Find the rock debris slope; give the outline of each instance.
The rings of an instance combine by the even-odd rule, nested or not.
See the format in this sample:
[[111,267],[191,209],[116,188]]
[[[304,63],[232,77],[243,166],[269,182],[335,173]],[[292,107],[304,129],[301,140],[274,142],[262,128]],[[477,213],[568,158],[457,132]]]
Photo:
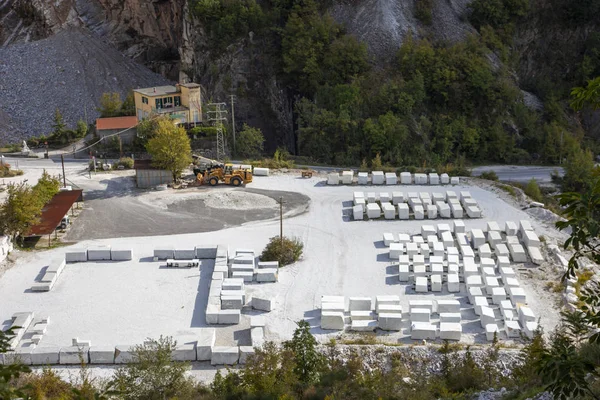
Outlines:
[[120,92],[123,98],[129,88],[133,88],[169,84],[168,80],[161,76],[136,63],[85,30],[69,29],[43,40],[27,43],[14,44],[0,49],[0,131],[0,142],[10,142],[50,132],[53,115],[56,108],[60,110],[68,126],[73,127],[80,118],[92,122],[98,115],[99,100],[103,92]]

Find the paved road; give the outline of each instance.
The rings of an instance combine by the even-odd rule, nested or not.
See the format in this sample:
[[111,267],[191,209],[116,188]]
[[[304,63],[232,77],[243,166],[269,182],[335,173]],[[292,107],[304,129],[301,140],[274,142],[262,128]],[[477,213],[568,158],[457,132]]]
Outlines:
[[472,176],[479,176],[482,172],[491,171],[495,171],[501,181],[528,182],[531,178],[535,178],[538,183],[551,183],[551,175],[554,171],[558,171],[561,176],[564,175],[564,170],[560,167],[536,166],[522,166],[500,165],[493,166],[483,166],[472,169]]

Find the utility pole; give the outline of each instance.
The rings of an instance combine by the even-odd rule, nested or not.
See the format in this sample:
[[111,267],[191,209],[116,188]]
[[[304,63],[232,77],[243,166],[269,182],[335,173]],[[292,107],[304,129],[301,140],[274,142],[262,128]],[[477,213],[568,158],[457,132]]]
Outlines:
[[231,99],[232,120],[232,124],[233,142],[233,155],[235,156],[237,155],[236,150],[236,136],[235,115],[235,105],[234,107],[235,101],[235,95],[230,95]]
[[283,248],[283,203],[284,205],[283,197],[280,197],[279,199],[280,211],[280,243],[282,246]]
[[214,110],[208,111],[209,121],[212,121],[217,131],[217,155],[216,157],[218,161],[224,162],[225,156],[225,143],[223,129],[223,121],[228,119],[224,115],[228,112],[223,108],[227,107],[225,103],[210,103],[208,107],[214,108]]
[[65,173],[64,160],[64,156],[65,155],[61,154],[62,173],[63,175],[63,187],[66,187],[66,178]]

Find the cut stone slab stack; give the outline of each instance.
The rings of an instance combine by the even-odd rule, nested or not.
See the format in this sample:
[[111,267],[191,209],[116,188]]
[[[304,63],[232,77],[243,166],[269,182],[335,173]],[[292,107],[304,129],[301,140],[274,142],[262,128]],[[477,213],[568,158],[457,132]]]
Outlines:
[[321,328],[325,330],[343,330],[345,323],[344,315],[345,307],[345,298],[342,296],[324,296],[321,297]]
[[46,292],[52,290],[58,279],[64,269],[67,261],[63,258],[56,258],[51,261],[44,274],[40,281],[31,286],[31,290],[35,292]]

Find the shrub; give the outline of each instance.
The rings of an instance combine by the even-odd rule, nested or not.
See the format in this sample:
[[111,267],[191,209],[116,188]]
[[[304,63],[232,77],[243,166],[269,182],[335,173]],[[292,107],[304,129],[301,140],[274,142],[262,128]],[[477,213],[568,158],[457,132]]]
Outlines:
[[283,240],[278,236],[271,238],[269,242],[263,251],[260,258],[263,261],[278,261],[281,266],[289,265],[299,260],[302,255],[303,249],[303,245],[297,238],[291,239],[284,236]]
[[532,178],[528,183],[524,190],[525,194],[535,201],[538,202],[542,202],[543,200],[543,196],[535,178]]
[[480,178],[483,179],[494,181],[498,181],[498,177],[495,171],[488,171],[481,173]]
[[134,165],[134,161],[132,158],[128,157],[123,157],[118,161],[118,165],[122,165],[124,168],[128,169],[132,169]]

